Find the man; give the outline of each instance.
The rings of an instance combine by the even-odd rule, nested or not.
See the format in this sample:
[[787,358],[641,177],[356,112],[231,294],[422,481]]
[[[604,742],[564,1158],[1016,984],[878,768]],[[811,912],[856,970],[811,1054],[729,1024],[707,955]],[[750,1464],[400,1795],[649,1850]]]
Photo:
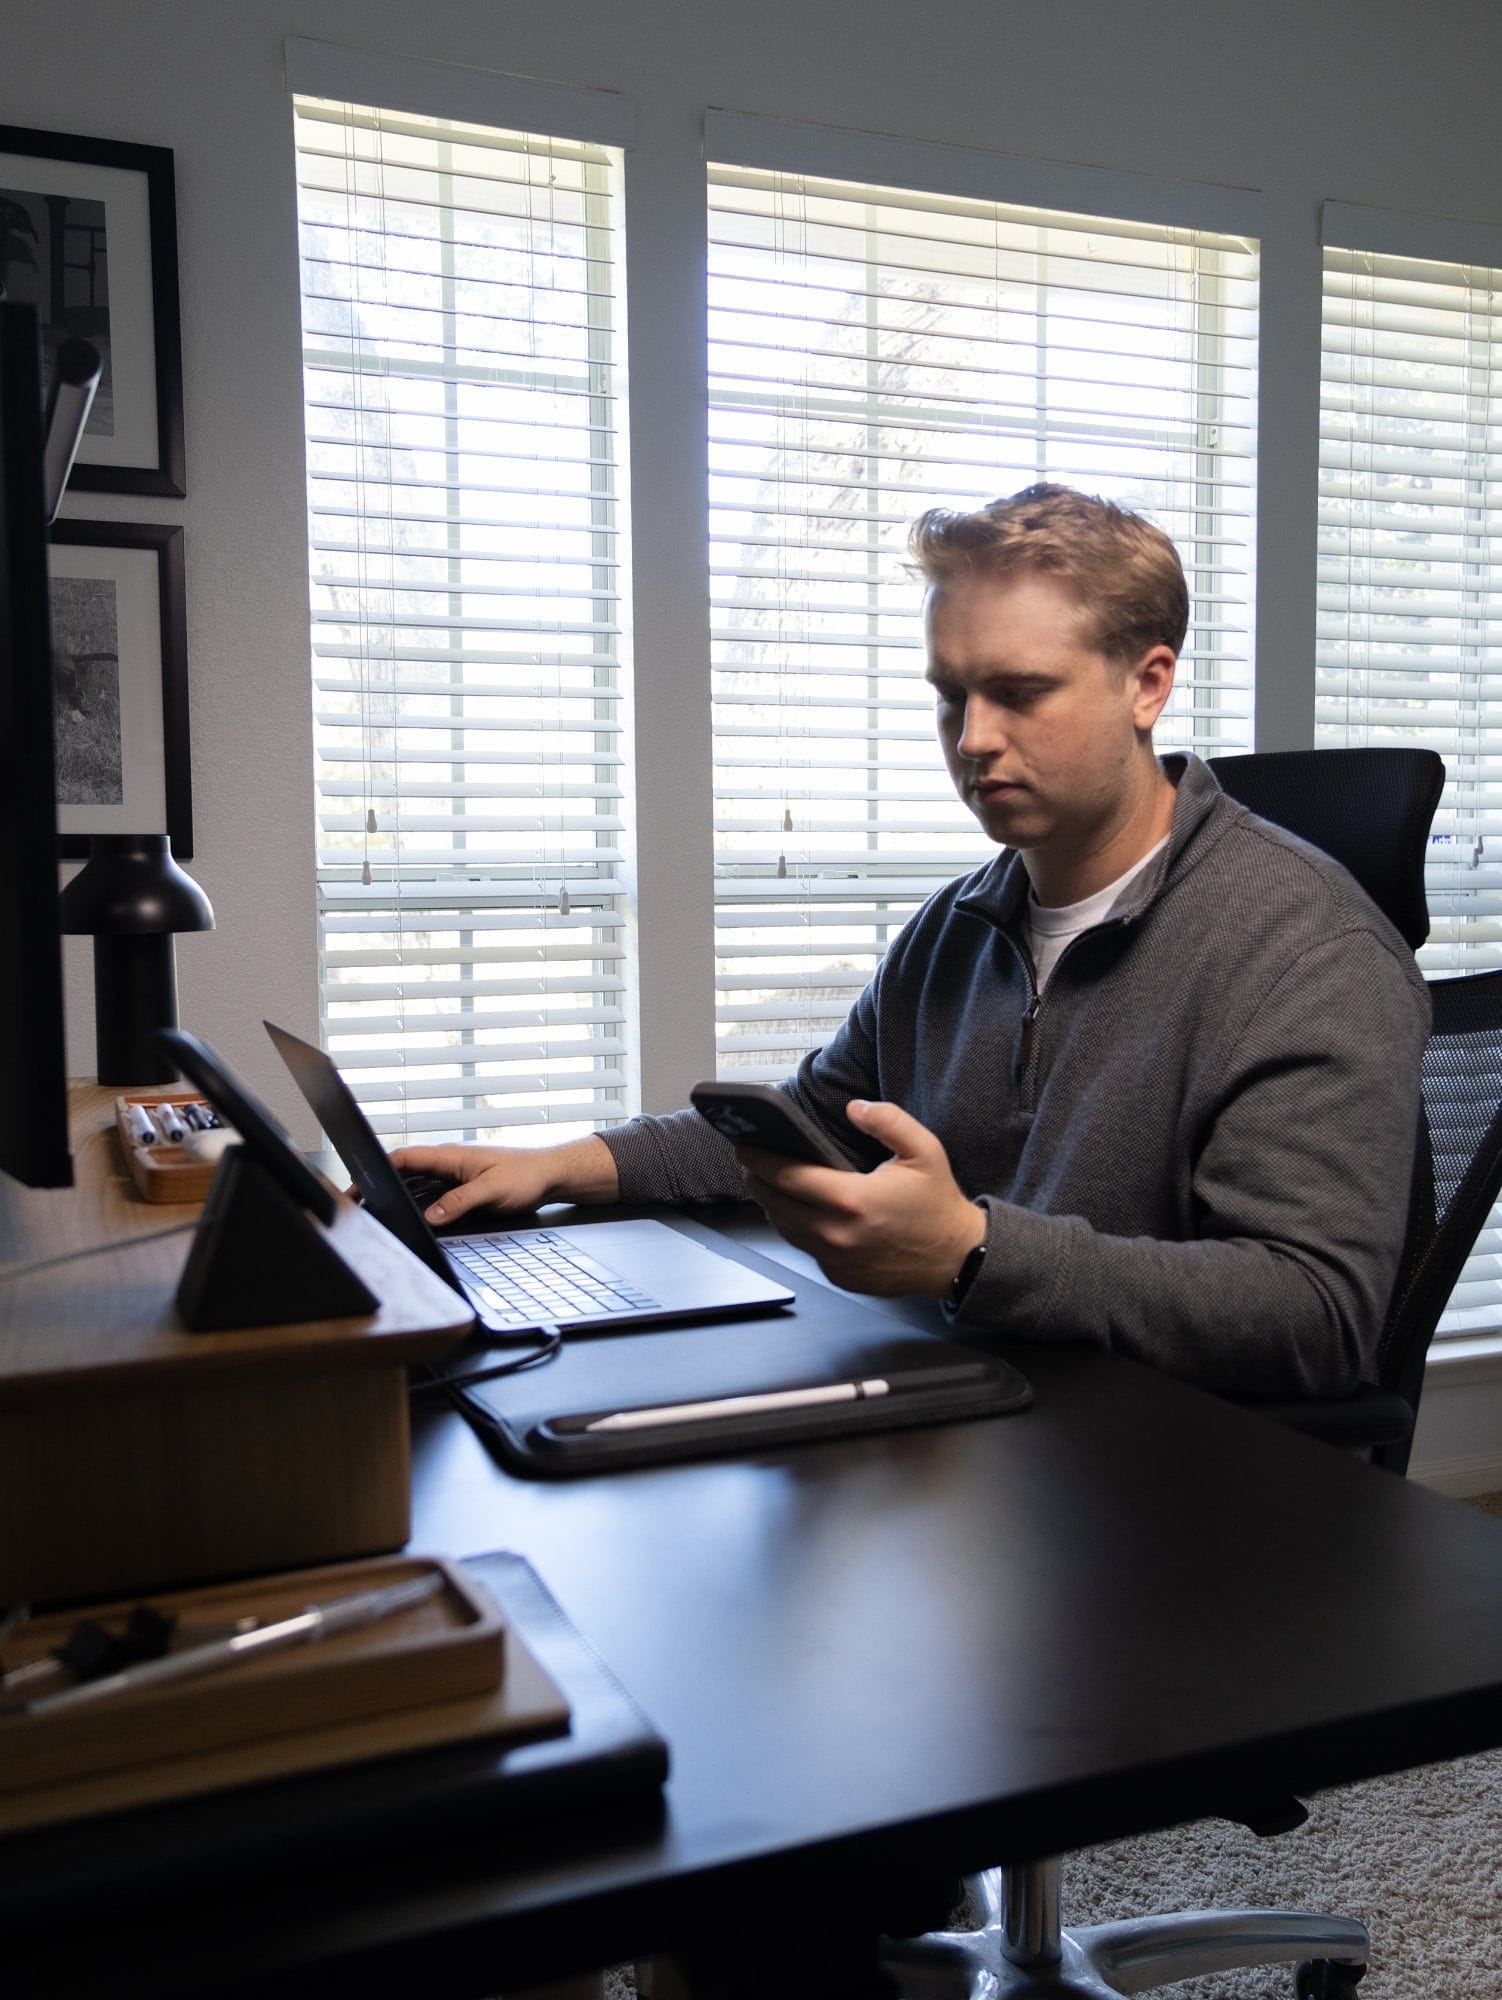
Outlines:
[[477,1206],[529,1207],[548,1199],[704,1202],[747,1194],[838,1283],[860,1291],[944,1298],[963,1326],[1043,1339],[1093,1339],[1207,1387],[1247,1397],[1342,1393],[1370,1375],[1402,1244],[1429,1002],[1409,950],[1342,868],[1230,802],[1195,756],[1156,757],[1151,734],[1170,692],[1189,613],[1182,567],[1169,539],[1140,517],[1055,485],[1039,485],[971,514],[930,511],[910,539],[927,584],[926,644],[941,744],[956,790],[1004,853],[932,897],[899,934],[841,1030],[783,1086],[864,1171],[855,1175],[727,1145],[694,1112],[634,1120],[602,1137],[540,1152],[455,1148],[403,1150],[396,1161],[459,1181],[428,1213],[445,1223]]

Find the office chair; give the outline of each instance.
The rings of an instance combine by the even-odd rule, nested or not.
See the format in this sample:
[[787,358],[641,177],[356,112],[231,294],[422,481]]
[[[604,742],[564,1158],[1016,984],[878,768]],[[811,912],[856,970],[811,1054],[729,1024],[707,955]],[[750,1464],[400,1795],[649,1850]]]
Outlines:
[[1430,930],[1424,878],[1428,834],[1445,782],[1445,766],[1436,752],[1411,747],[1361,747],[1216,756],[1206,760],[1223,791],[1248,809],[1335,857],[1346,867],[1416,952]]
[[[1330,854],[1347,868],[1416,952],[1430,931],[1424,879],[1428,834],[1445,782],[1445,765],[1433,751],[1406,747],[1362,746],[1215,757],[1207,760],[1223,790],[1250,810]],[[1474,1197],[1455,1207],[1458,1184],[1448,1187],[1450,1227],[1440,1245],[1428,1146],[1430,1085],[1427,1075],[1442,1046],[1432,1043],[1426,1058],[1425,1107],[1400,1276],[1379,1352],[1378,1380],[1343,1399],[1301,1399],[1260,1405],[1267,1416],[1331,1443],[1365,1451],[1391,1471],[1406,1472],[1429,1339],[1497,1190],[1471,1224]],[[1436,1011],[1434,1033],[1453,1049],[1451,1020],[1466,1013],[1454,988],[1470,989],[1468,980],[1430,987]],[[1481,1104],[1473,1098],[1470,1121],[1454,1143],[1469,1140],[1468,1157],[1482,1152],[1486,1132],[1474,1126]]]
[[1429,1344],[1466,1261],[1502,1190],[1502,971],[1430,981],[1433,1020],[1423,1059],[1421,1122],[1405,1244],[1394,1293],[1378,1351],[1378,1382],[1346,1399],[1265,1403],[1251,1406],[1274,1419],[1335,1444],[1365,1450],[1373,1462],[1401,1475],[1406,1472]]
[[[1368,1932],[1354,1919],[1296,1911],[1234,1910],[1176,1912],[1068,1931],[1060,1923],[1060,1860],[1050,1858],[970,1878],[970,1895],[982,1928],[888,1942],[882,1961],[905,2000],[1113,2000],[1195,1976],[1259,1965],[1294,1963],[1297,2000],[1353,2000],[1369,1954]],[[1379,1350],[1379,1382],[1349,1399],[1258,1405],[1262,1413],[1342,1446],[1361,1449],[1400,1476],[1406,1469],[1427,1347],[1466,1258],[1502,1188],[1502,971],[1432,982],[1433,1023],[1423,1060],[1420,1129],[1403,1255]],[[1355,749],[1288,753],[1209,760],[1226,792],[1344,861],[1415,949],[1429,930],[1422,874],[1428,831],[1445,777],[1441,760],[1425,751]],[[1305,1809],[1293,1800],[1243,1820],[1259,1834],[1300,1825]]]

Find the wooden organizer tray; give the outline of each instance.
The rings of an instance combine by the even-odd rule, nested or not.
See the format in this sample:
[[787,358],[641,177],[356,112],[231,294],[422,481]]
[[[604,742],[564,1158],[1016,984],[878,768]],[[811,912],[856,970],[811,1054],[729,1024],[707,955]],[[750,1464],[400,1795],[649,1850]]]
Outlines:
[[[130,1691],[52,1713],[0,1713],[0,1794],[266,1739],[283,1738],[365,1718],[491,1693],[502,1683],[506,1652],[504,1620],[491,1599],[457,1566],[438,1558],[388,1557],[260,1578],[153,1598],[156,1609],[177,1614],[182,1627],[226,1624],[249,1615],[267,1623],[294,1615],[314,1603],[438,1571],[446,1586],[430,1600],[376,1623],[317,1642],[292,1645],[200,1676]],[[22,1627],[5,1651],[10,1670],[44,1656],[65,1640],[83,1615],[116,1630],[135,1606],[129,1601],[39,1617]]]
[[203,1202],[217,1165],[217,1157],[201,1158],[182,1145],[160,1139],[150,1147],[139,1144],[127,1121],[126,1108],[131,1105],[203,1103],[202,1092],[185,1087],[134,1090],[116,1098],[114,1104],[117,1134],[137,1188],[147,1201],[157,1203]]

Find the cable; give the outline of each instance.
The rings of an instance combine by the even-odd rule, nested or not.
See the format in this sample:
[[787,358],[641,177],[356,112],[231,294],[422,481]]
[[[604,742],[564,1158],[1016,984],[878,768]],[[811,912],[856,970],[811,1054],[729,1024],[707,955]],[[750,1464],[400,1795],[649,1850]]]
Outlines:
[[0,1269],[0,1283],[15,1281],[39,1272],[91,1256],[129,1249],[194,1231],[199,1224],[196,1220],[131,1238],[94,1245],[20,1266]]
[[[460,1406],[456,1392],[478,1383],[503,1377],[549,1362],[562,1347],[562,1334],[556,1326],[540,1326],[528,1335],[516,1338],[539,1338],[542,1344],[528,1353],[508,1361],[454,1375],[446,1375],[437,1369],[429,1369],[424,1377],[410,1385],[409,1396],[414,1397],[434,1391],[446,1395],[456,1408]],[[488,1346],[500,1346],[506,1336],[493,1336],[484,1343]]]

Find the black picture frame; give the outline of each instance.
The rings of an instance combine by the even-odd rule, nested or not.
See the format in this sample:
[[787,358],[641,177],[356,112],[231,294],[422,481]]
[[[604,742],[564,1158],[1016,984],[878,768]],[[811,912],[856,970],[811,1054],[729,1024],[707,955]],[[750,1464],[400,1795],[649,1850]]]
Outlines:
[[[69,520],[53,525],[49,557],[53,626],[59,854],[63,859],[85,859],[93,833],[168,833],[175,859],[193,857],[192,798],[183,530],[173,525]],[[101,579],[116,586],[104,598],[116,637],[113,724],[108,703],[82,698],[69,631],[79,627],[80,607],[65,604],[60,584]],[[104,714],[107,736],[113,726],[118,764],[118,798],[103,785],[94,801],[79,796],[71,775],[81,715],[93,724]],[[108,645],[88,655],[90,664],[108,677]]]
[[32,299],[38,306],[48,361],[59,339],[72,332],[94,341],[106,354],[106,374],[69,481],[69,490],[184,497],[185,471],[180,314],[173,155],[171,149],[0,125],[0,295]]

